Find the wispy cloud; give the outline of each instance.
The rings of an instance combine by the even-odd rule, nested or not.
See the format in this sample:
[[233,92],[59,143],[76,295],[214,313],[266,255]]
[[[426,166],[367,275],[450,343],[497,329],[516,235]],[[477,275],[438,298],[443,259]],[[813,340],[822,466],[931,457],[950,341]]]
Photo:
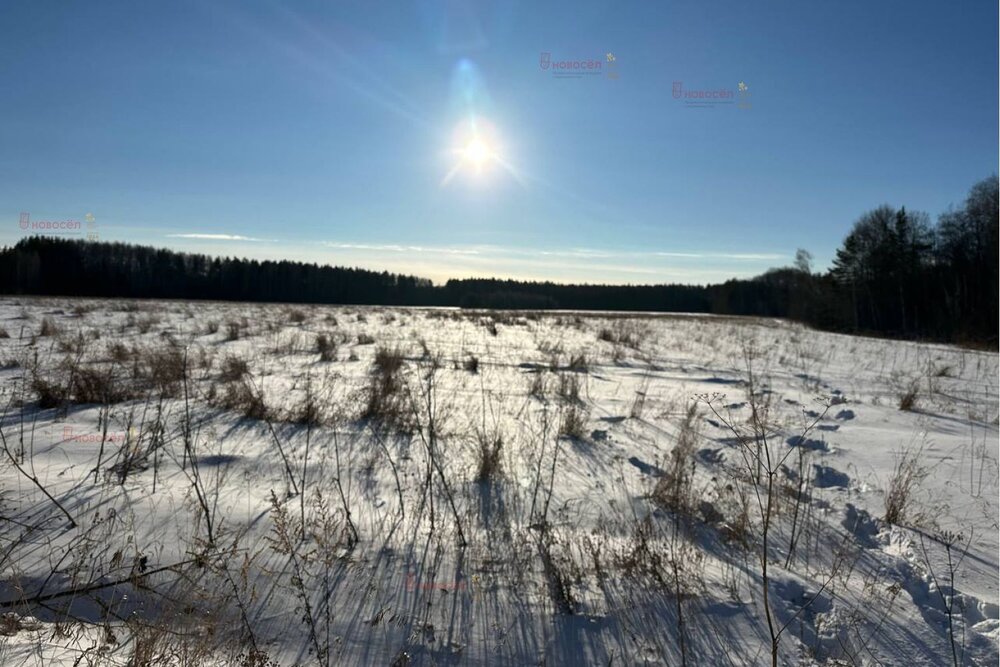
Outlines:
[[[675,251],[653,247],[643,249],[561,246],[533,247],[486,244],[446,245],[371,242],[366,240],[316,239],[308,241],[284,239],[276,241],[239,234],[178,232],[165,235],[175,240],[178,249],[221,255],[234,254],[263,261],[287,259],[342,266],[354,266],[379,271],[385,270],[428,278],[438,283],[454,278],[484,277],[620,284],[673,283],[704,284],[735,278],[748,278],[761,273],[769,267],[788,263],[790,255],[777,252],[736,252],[689,250]],[[164,238],[161,231],[153,237]]]
[[275,239],[266,239],[244,236],[240,235],[224,234],[196,233],[178,233],[176,234],[168,234],[167,237],[174,238],[199,239],[204,240],[243,241],[248,242],[275,242]]
[[357,250],[391,252],[437,253],[444,254],[469,255],[477,255],[481,254],[481,249],[465,248],[433,247],[406,245],[384,244],[362,244],[348,243],[322,242],[323,246],[334,248],[348,250]]
[[509,256],[605,260],[623,259],[628,260],[684,259],[701,260],[719,260],[757,262],[785,260],[788,256],[777,253],[734,253],[700,252],[634,251],[624,250],[583,248],[551,249],[539,249],[483,245],[464,247],[445,247],[390,244],[376,244],[324,241],[320,244],[326,247],[350,251],[468,255],[487,257]]
[[765,253],[761,254],[745,253],[686,253],[664,252],[651,252],[651,256],[677,258],[702,259],[718,259],[744,261],[773,261],[785,259],[787,257],[781,254]]
[[654,283],[658,282],[707,283],[734,278],[748,278],[788,259],[787,254],[764,252],[760,253],[647,250],[578,247],[536,248],[484,244],[460,246],[432,246],[324,240],[313,245],[314,251],[321,248],[336,252],[333,262],[350,262],[368,268],[420,275],[439,282],[452,278],[481,277],[506,277],[531,280],[554,280],[564,282]]

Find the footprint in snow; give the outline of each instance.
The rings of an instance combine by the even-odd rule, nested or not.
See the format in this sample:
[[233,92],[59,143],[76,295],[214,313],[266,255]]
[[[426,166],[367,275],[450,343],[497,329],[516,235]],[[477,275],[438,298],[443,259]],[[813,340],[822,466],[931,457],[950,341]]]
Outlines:
[[850,482],[850,478],[847,474],[830,467],[817,464],[813,464],[814,472],[814,486],[818,488],[847,488]]
[[880,546],[877,539],[879,532],[879,527],[877,522],[868,511],[861,509],[850,503],[846,505],[845,515],[842,523],[843,527],[853,534],[864,547],[869,548],[876,548]]
[[828,452],[829,450],[829,446],[825,441],[807,438],[800,435],[796,435],[787,439],[786,443],[791,447],[800,447],[811,451]]
[[656,466],[648,464],[635,456],[631,456],[627,461],[641,471],[644,474],[650,475],[655,477],[659,477],[663,475],[663,471]]
[[721,463],[725,457],[722,449],[705,448],[698,451],[697,457],[706,463],[713,464]]

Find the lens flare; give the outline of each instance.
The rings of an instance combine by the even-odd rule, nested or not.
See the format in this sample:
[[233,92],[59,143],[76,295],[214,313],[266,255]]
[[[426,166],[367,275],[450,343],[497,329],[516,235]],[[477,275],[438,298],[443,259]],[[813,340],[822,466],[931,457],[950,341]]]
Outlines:
[[468,165],[474,168],[477,172],[481,172],[486,165],[494,158],[494,151],[486,142],[479,138],[474,138],[462,149],[461,154],[462,160]]
[[450,151],[452,165],[441,184],[446,185],[460,173],[464,173],[475,180],[482,182],[492,172],[500,170],[516,175],[512,167],[505,158],[498,132],[493,124],[481,117],[473,116],[459,124],[453,132]]

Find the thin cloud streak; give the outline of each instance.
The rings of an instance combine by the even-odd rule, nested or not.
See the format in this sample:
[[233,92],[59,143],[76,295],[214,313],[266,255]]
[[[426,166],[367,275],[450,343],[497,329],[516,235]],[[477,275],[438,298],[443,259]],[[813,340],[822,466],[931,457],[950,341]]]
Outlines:
[[675,253],[653,251],[599,250],[591,248],[572,248],[553,250],[483,245],[459,247],[321,241],[315,245],[338,253],[331,262],[353,264],[375,270],[385,270],[422,276],[440,283],[452,278],[508,278],[518,280],[628,284],[672,283],[705,284],[733,278],[748,278],[764,271],[769,263],[787,257],[778,253]]
[[337,249],[354,250],[396,252],[437,253],[446,254],[477,255],[481,254],[479,249],[463,249],[443,247],[431,247],[388,244],[371,244],[339,243],[323,241],[321,245]]
[[321,245],[332,248],[346,250],[396,252],[434,253],[454,255],[505,256],[519,256],[548,258],[553,257],[580,259],[646,259],[653,260],[661,258],[707,260],[756,261],[777,261],[787,259],[787,256],[779,253],[721,253],[646,251],[603,250],[587,248],[575,248],[564,250],[551,250],[496,246],[446,247],[418,246],[393,244],[374,244],[322,241]]
[[734,278],[749,278],[788,259],[788,255],[779,253],[677,252],[654,250],[601,249],[582,247],[565,247],[560,249],[532,248],[486,244],[446,246],[319,239],[308,241],[286,239],[277,241],[239,234],[192,232],[149,234],[149,241],[165,237],[175,241],[171,245],[177,250],[226,256],[235,253],[248,259],[302,261],[416,275],[441,283],[453,278],[490,277],[529,280],[618,284],[643,284],[666,283],[708,284]]
[[246,242],[277,242],[273,239],[266,239],[228,234],[191,233],[179,233],[177,234],[168,234],[167,237],[174,238],[199,239],[206,240],[245,241]]
[[787,256],[780,254],[727,253],[683,253],[661,252],[653,252],[652,255],[661,257],[680,258],[703,259],[723,259],[743,261],[773,261],[786,259]]

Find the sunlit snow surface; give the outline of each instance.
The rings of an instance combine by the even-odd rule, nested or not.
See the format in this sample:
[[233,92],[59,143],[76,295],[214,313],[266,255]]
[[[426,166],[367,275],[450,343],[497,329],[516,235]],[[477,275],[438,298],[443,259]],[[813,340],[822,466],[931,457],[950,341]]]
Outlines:
[[[780,321],[692,316],[639,316],[575,313],[499,313],[420,309],[12,298],[0,299],[3,429],[7,450],[0,468],[0,556],[6,617],[0,625],[0,664],[11,665],[127,664],[136,650],[156,664],[232,664],[254,644],[279,664],[396,665],[680,665],[722,665],[770,664],[770,642],[761,593],[759,525],[750,526],[747,549],[735,537],[742,497],[752,518],[759,516],[739,443],[725,421],[743,431],[749,418],[746,352],[751,355],[758,400],[770,405],[770,450],[787,459],[776,475],[778,504],[769,539],[770,601],[780,634],[780,664],[953,664],[996,665],[998,626],[998,358],[995,352],[822,333]],[[402,355],[394,406],[413,431],[406,435],[363,416],[373,384],[373,359],[380,348]],[[653,498],[679,439],[693,436],[693,511],[681,518]],[[886,487],[902,449],[916,450],[927,474],[916,487],[905,529],[884,524]],[[66,403],[39,409],[39,388],[79,387],[96,373],[127,398],[111,405]],[[258,390],[270,421],[246,417],[223,400],[238,384]],[[487,481],[476,481],[480,448],[499,442],[499,470]],[[272,493],[284,511],[292,550],[280,544]],[[338,449],[341,487],[360,539],[352,547],[338,486]],[[942,538],[956,532],[954,591]],[[581,419],[576,438],[557,433],[571,410]],[[188,380],[172,383],[169,364],[181,358]],[[336,345],[323,362],[316,344],[321,333]],[[76,528],[29,477],[33,476],[76,522]],[[299,423],[309,395],[314,406],[311,424]],[[201,506],[211,512],[214,543],[210,545]],[[914,390],[914,408],[900,411],[901,397]],[[806,499],[794,509],[800,470]],[[793,520],[797,526],[795,554],[787,559]],[[684,434],[684,419],[692,400],[698,409]]]

